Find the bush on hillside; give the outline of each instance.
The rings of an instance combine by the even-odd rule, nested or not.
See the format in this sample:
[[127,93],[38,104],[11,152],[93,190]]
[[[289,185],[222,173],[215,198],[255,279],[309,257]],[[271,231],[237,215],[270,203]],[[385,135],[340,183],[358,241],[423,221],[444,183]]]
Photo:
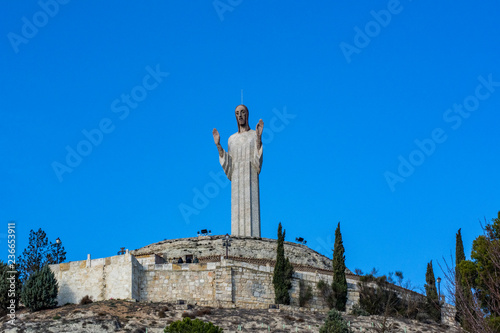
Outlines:
[[337,310],[333,309],[328,312],[328,314],[324,324],[320,329],[319,333],[350,333],[352,332],[347,323],[342,317],[340,313]]
[[24,305],[32,311],[36,311],[51,308],[57,306],[58,284],[54,274],[46,264],[41,270],[34,273],[30,276],[24,285],[21,292],[21,300]]
[[219,327],[214,325],[210,322],[204,322],[198,319],[191,320],[191,319],[186,317],[182,320],[176,321],[170,324],[164,329],[164,333],[221,333],[224,331]]

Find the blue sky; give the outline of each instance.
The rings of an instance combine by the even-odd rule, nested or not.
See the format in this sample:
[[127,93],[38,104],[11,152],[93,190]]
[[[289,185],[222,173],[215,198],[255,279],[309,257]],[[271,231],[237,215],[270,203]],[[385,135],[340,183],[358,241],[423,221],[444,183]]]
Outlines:
[[0,15],[0,85],[1,97],[0,148],[2,153],[0,207],[2,259],[7,258],[6,239],[7,221],[16,220],[18,254],[26,247],[30,229],[44,228],[51,241],[60,236],[71,260],[84,260],[88,252],[95,258],[115,255],[121,247],[134,249],[165,239],[195,236],[198,230],[208,228],[215,234],[230,233],[230,188],[223,178],[211,132],[216,126],[226,149],[228,137],[237,130],[233,110],[242,100],[249,107],[251,128],[264,119],[264,161],[260,178],[262,237],[276,238],[277,224],[282,221],[289,241],[304,236],[310,247],[330,257],[336,225],[340,220],[348,268],[367,271],[376,266],[382,274],[401,269],[417,288],[424,286],[427,261],[448,259],[455,247],[455,233],[461,227],[468,258],[472,241],[481,231],[479,221],[495,217],[499,209],[500,95],[499,2],[366,1],[326,3],[259,2],[242,0],[201,1],[89,2],[43,0],[1,3]]

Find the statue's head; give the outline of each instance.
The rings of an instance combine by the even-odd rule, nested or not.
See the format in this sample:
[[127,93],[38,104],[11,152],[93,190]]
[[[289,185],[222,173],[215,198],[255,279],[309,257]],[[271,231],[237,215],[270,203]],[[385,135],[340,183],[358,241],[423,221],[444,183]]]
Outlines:
[[235,114],[238,126],[238,131],[239,133],[244,132],[250,130],[250,128],[248,122],[249,115],[248,108],[244,105],[242,104],[237,106],[235,110]]

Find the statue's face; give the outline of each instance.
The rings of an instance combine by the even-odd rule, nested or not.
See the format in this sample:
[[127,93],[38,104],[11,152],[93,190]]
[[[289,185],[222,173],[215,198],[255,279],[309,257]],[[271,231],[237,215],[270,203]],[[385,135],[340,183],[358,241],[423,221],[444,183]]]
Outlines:
[[247,122],[248,118],[248,111],[245,106],[241,105],[239,105],[235,110],[236,119],[237,119],[239,125],[241,126],[245,126]]

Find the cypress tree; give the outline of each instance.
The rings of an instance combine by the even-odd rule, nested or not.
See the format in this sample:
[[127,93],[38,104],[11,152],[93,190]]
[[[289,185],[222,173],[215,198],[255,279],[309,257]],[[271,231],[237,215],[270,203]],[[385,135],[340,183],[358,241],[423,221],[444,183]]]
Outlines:
[[[459,298],[466,297],[466,291],[463,286],[460,272],[459,268],[460,262],[466,260],[462,238],[461,231],[461,227],[456,234],[456,255],[455,278],[455,299]],[[455,318],[457,322],[462,322],[462,313],[463,315],[462,304],[464,302],[456,301],[456,314]]]
[[465,256],[464,249],[461,232],[461,228],[460,228],[457,233],[456,236],[456,266],[458,266],[459,265],[461,261],[466,259]]
[[339,311],[345,311],[347,299],[347,284],[345,272],[346,271],[344,249],[340,227],[340,222],[339,222],[335,232],[335,241],[334,245],[332,265],[333,265],[333,277],[332,288],[334,300],[335,308]]
[[21,292],[21,300],[24,305],[32,311],[36,311],[55,307],[57,304],[58,284],[54,274],[47,265],[40,270],[32,274],[25,283]]
[[289,290],[292,286],[293,267],[287,257],[285,259],[284,248],[285,231],[282,232],[282,226],[279,222],[278,230],[277,253],[276,261],[274,269],[273,278],[273,284],[275,292],[275,304],[283,304],[287,305],[290,304],[290,299]]
[[432,260],[427,264],[426,279],[425,289],[426,291],[426,309],[431,318],[436,321],[440,321],[441,317],[441,311],[437,291],[434,273],[433,271]]

